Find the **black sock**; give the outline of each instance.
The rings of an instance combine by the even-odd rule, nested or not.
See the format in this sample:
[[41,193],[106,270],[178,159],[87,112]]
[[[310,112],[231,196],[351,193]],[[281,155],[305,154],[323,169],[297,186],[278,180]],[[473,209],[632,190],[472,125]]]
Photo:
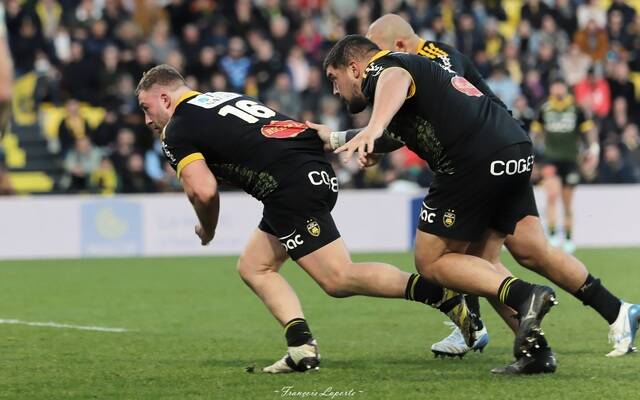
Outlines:
[[285,332],[285,336],[289,347],[293,347],[300,346],[307,343],[312,339],[312,335],[309,327],[305,319],[301,318],[294,318],[286,324],[284,328]]
[[466,302],[469,309],[472,312],[479,318],[481,317],[480,310],[479,300],[478,296],[469,294],[468,293],[465,297]]
[[572,238],[572,232],[571,228],[565,228],[565,236],[566,240],[571,240]]
[[533,285],[514,277],[507,277],[500,285],[498,292],[498,299],[503,303],[515,310],[519,311],[520,307],[529,296],[530,296],[534,286]]
[[408,281],[405,291],[405,298],[409,300],[432,305],[441,301],[445,290],[440,286],[425,279],[418,274],[412,274]]
[[585,282],[574,295],[577,298],[583,302],[583,304],[591,307],[596,311],[611,325],[617,318],[621,304],[621,300],[612,294],[601,284],[600,280],[595,278],[590,273]]
[[548,229],[549,233],[549,236],[554,236],[556,234],[556,230],[555,226],[551,225],[549,225]]

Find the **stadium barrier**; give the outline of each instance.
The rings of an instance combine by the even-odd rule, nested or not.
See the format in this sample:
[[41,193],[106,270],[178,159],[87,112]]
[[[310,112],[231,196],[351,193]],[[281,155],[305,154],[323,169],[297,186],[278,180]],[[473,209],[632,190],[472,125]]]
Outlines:
[[[0,259],[47,258],[67,258],[117,256],[212,255],[238,254],[259,222],[262,208],[258,202],[243,193],[224,192],[221,198],[221,216],[216,238],[208,247],[202,247],[194,233],[196,217],[184,194],[142,195],[120,195],[109,197],[83,195],[63,196],[9,197],[0,198]],[[350,250],[356,252],[406,251],[411,248],[417,217],[424,192],[400,193],[375,190],[341,191],[333,216]],[[640,246],[640,185],[581,186],[577,189],[575,201],[575,244],[584,247]],[[541,192],[537,191],[541,215],[545,208]]]

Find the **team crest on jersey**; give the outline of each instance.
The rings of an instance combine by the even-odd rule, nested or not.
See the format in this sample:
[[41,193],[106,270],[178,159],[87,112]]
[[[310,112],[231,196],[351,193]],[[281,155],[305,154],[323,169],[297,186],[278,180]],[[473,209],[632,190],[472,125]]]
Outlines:
[[461,76],[454,76],[451,80],[453,87],[457,90],[469,96],[475,97],[479,97],[483,96],[483,93],[467,80]]
[[456,216],[454,210],[449,210],[443,214],[443,224],[448,228],[452,227],[455,223]]
[[318,223],[318,222],[313,219],[309,219],[308,221],[307,219],[307,230],[312,236],[317,237],[320,235],[321,231],[320,227]]
[[265,137],[272,138],[287,138],[294,137],[308,128],[305,124],[296,121],[290,120],[281,121],[273,120],[265,125],[261,126],[261,132]]

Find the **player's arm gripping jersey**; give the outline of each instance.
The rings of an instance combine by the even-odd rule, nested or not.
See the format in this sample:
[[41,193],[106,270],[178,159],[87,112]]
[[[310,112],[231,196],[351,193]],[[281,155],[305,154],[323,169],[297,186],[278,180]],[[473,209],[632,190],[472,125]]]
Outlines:
[[512,144],[530,141],[527,134],[505,109],[492,101],[463,77],[424,57],[402,53],[392,53],[388,51],[381,51],[370,60],[366,68],[362,88],[364,96],[372,103],[375,97],[378,78],[386,68],[402,68],[409,72],[413,81],[404,104],[390,123],[388,128],[413,151],[428,162],[436,174],[453,175],[462,165],[472,165],[484,160],[497,151]]
[[194,160],[203,159],[216,177],[241,188],[259,200],[263,200],[271,194],[282,187],[291,173],[303,164],[314,161],[327,163],[322,150],[322,143],[315,132],[299,122],[291,119],[269,108],[252,98],[235,93],[225,92],[203,93],[191,92],[180,101],[173,116],[165,128],[162,140],[162,145],[166,158],[179,175],[184,167]]

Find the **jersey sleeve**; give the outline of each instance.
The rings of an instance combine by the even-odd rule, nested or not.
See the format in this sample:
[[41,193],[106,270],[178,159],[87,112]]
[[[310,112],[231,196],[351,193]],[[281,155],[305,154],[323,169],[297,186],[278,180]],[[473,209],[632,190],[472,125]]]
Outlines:
[[578,107],[577,113],[578,117],[577,126],[578,124],[578,129],[581,134],[585,134],[595,127],[594,123],[591,119],[586,117],[585,113],[579,108]]
[[411,77],[411,83],[406,98],[412,98],[416,91],[415,81],[410,71],[402,65],[402,63],[392,57],[385,57],[383,53],[382,57],[378,58],[374,57],[373,61],[371,61],[365,70],[365,76],[363,81],[362,90],[364,95],[369,101],[373,101],[378,80],[383,71],[392,68],[401,68],[407,71]]
[[186,129],[181,129],[180,121],[172,120],[167,125],[163,133],[162,146],[163,151],[168,162],[176,172],[179,178],[183,168],[187,165],[197,160],[204,160],[203,154],[198,150],[194,141],[190,136],[190,131]]

